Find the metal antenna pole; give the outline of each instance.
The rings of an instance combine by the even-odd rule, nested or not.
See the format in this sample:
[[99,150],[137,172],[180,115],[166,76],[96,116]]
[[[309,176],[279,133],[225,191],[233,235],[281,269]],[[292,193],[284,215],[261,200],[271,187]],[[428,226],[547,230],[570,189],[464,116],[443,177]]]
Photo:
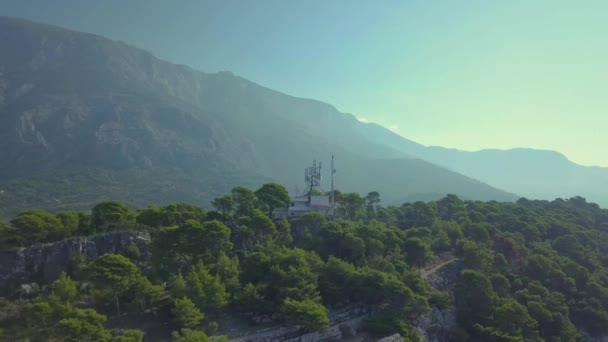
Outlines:
[[334,210],[335,204],[334,179],[334,175],[336,171],[334,167],[334,161],[335,155],[332,154],[331,163],[331,198],[330,206],[331,204],[332,213],[332,215]]
[[313,188],[314,188],[316,171],[316,160],[313,160],[313,167],[308,169],[310,169],[310,182],[308,192],[308,204],[310,207],[311,203],[311,199]]

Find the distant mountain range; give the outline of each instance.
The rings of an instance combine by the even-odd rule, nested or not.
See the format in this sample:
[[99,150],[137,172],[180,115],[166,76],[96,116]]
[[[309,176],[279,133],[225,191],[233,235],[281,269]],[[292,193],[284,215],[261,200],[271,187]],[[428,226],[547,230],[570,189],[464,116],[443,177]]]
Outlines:
[[406,201],[435,199],[451,192],[468,199],[511,201],[522,195],[545,198],[578,195],[599,201],[608,170],[578,166],[557,153],[527,150],[465,152],[416,144],[378,125],[359,122],[353,115],[341,113],[331,106],[322,102],[285,95],[226,72],[210,74],[160,60],[145,51],[98,36],[14,18],[0,17],[0,182],[0,209],[7,217],[24,208],[40,207],[52,210],[86,208],[104,199],[118,199],[137,206],[182,201],[205,204],[237,185],[256,186],[269,181],[282,182],[292,191],[297,184],[303,189],[303,170],[315,158],[326,163],[328,176],[330,154],[337,154],[336,187],[343,191],[380,191],[384,203],[400,204]]
[[407,154],[414,157],[420,158],[481,181],[531,199],[552,199],[579,196],[608,207],[608,167],[588,167],[577,164],[569,160],[559,152],[524,148],[518,148],[506,150],[489,149],[472,152],[433,146],[424,146],[404,138],[376,124],[369,124],[369,128],[364,130],[367,138]]

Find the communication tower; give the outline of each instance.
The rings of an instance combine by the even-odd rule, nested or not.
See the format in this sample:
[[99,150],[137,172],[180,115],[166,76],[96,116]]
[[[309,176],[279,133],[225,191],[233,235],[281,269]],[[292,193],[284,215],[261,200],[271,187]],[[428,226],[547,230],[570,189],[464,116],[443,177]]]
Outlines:
[[332,154],[331,161],[331,185],[330,200],[330,204],[332,212],[332,216],[335,205],[335,191],[334,176],[336,172],[336,170],[334,166],[334,163],[335,155]]
[[313,166],[305,168],[305,181],[307,185],[308,193],[308,203],[310,204],[311,200],[311,196],[313,191],[315,187],[320,187],[322,178],[321,173],[322,164],[320,161],[317,166],[317,161],[313,159]]

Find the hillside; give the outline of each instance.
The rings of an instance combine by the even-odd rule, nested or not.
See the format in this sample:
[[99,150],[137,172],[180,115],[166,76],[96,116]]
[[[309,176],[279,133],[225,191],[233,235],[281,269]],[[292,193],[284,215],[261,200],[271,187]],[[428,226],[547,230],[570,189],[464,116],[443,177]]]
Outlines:
[[303,170],[314,158],[326,161],[333,152],[338,156],[338,187],[345,191],[381,191],[386,201],[398,204],[405,200],[437,198],[447,193],[456,193],[464,198],[486,200],[514,200],[515,196],[464,176],[410,156],[397,146],[390,147],[381,141],[377,142],[362,133],[367,127],[351,115],[341,113],[329,105],[317,101],[292,97],[263,87],[227,72],[209,74],[159,60],[147,52],[97,36],[3,16],[0,20],[0,133],[0,209],[8,216],[25,207],[42,207],[47,209],[90,208],[92,203],[113,198],[138,206],[183,201],[205,204],[212,198],[238,184],[255,186],[269,180],[282,182],[291,189],[302,182]]
[[[0,335],[6,341],[217,341],[250,342],[281,341],[347,341],[378,342],[382,337],[400,334],[404,341],[604,341],[608,336],[608,211],[579,197],[566,200],[499,202],[464,201],[451,194],[435,202],[418,202],[398,207],[354,203],[339,195],[335,218],[329,219],[319,213],[309,213],[297,220],[273,220],[263,212],[278,197],[253,195],[233,197],[238,204],[219,213],[185,203],[135,210],[116,202],[98,203],[91,212],[64,212],[56,215],[40,210],[30,210],[0,228]],[[278,186],[274,195],[287,192]]]

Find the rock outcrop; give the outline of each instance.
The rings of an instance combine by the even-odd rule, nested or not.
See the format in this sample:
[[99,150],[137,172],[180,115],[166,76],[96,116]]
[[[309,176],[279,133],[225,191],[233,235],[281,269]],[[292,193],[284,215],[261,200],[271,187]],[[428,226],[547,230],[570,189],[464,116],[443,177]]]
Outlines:
[[275,326],[257,330],[244,332],[239,336],[234,336],[229,339],[230,342],[262,342],[273,341],[296,342],[311,342],[334,341],[356,336],[360,330],[363,320],[368,316],[365,308],[349,306],[329,311],[330,326],[326,329],[318,331],[308,332],[303,332],[296,327],[280,326]]
[[393,334],[395,335],[388,336],[378,340],[375,342],[404,342],[404,339],[398,334]]
[[[431,307],[431,310],[411,324],[416,328],[424,340],[430,342],[436,342],[451,341],[450,337],[451,331],[457,326],[456,317],[456,308],[452,305],[448,307],[441,309],[437,307]],[[460,260],[450,260],[432,269],[431,271],[423,272],[423,276],[427,281],[432,289],[437,290],[451,292],[457,281],[462,268],[462,264]]]
[[455,259],[451,259],[427,271],[422,272],[423,277],[428,283],[432,289],[443,291],[451,291],[454,286],[457,282],[459,275],[463,268],[461,260]]
[[583,340],[586,342],[608,342],[608,335],[595,336],[591,335],[588,331],[577,326],[577,329],[582,336],[583,336]]
[[46,284],[56,279],[61,272],[66,270],[75,257],[82,256],[87,262],[107,253],[114,253],[121,254],[132,243],[138,246],[143,258],[147,258],[148,252],[147,246],[151,239],[149,233],[128,231],[126,232],[115,232],[89,237],[79,237],[51,243],[38,244],[25,248],[19,248],[0,252],[0,291],[4,292],[13,290],[21,284],[34,282],[42,284]]
[[456,327],[456,312],[455,307],[451,306],[445,309],[440,309],[436,307],[432,307],[430,312],[418,318],[413,324],[420,334],[423,340],[430,342],[439,342],[450,341],[451,330]]

